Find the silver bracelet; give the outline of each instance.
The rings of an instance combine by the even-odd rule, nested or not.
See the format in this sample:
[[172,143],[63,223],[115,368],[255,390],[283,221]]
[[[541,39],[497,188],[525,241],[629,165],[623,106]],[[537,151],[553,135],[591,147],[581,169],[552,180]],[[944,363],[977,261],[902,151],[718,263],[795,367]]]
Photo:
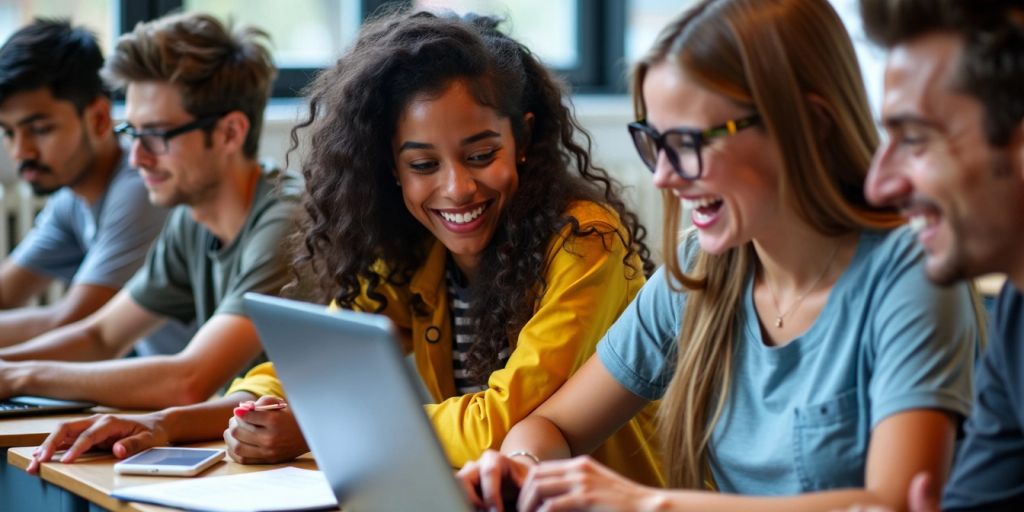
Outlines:
[[541,461],[537,456],[528,451],[524,450],[518,450],[508,454],[507,457],[510,458],[518,456],[523,456],[527,457],[532,460],[535,464],[540,465]]

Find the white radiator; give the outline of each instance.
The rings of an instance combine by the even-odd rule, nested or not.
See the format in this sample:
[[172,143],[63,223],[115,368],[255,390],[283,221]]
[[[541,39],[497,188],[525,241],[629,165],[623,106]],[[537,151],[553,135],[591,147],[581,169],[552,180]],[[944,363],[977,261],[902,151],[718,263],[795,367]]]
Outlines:
[[[32,227],[36,216],[45,203],[45,198],[36,197],[28,185],[20,181],[0,183],[0,240],[0,256],[5,259],[18,243]],[[66,290],[66,284],[56,279],[42,296],[32,300],[32,304],[49,304],[59,300]]]

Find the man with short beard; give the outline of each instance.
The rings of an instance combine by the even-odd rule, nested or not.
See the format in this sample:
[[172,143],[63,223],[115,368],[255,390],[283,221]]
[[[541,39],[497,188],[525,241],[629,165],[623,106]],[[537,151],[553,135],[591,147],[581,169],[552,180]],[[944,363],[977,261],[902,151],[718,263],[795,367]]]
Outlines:
[[[975,375],[975,403],[941,505],[946,510],[1020,510],[1024,505],[1024,218],[1024,4],[1019,0],[860,0],[867,33],[889,51],[881,119],[889,139],[878,151],[865,188],[871,201],[900,208],[918,229],[918,237],[926,252],[926,270],[933,281],[946,284],[992,272],[1004,273],[1009,277],[995,305],[988,346]],[[933,510],[939,507],[937,497],[943,483],[928,475],[918,475],[911,489],[909,505],[912,510]]]
[[[88,316],[108,302],[143,263],[147,251],[163,225],[168,210],[150,204],[141,178],[128,163],[127,152],[120,146],[112,126],[110,101],[98,73],[104,61],[94,36],[83,28],[73,28],[65,21],[38,20],[14,33],[0,49],[0,122],[5,146],[20,176],[39,195],[51,195],[32,229],[0,267],[0,347],[17,344]],[[174,321],[135,345],[136,352],[142,354],[175,353],[185,346],[191,333],[181,324]],[[30,299],[41,294],[54,279],[70,284],[66,294],[55,303],[39,307],[27,305]]]

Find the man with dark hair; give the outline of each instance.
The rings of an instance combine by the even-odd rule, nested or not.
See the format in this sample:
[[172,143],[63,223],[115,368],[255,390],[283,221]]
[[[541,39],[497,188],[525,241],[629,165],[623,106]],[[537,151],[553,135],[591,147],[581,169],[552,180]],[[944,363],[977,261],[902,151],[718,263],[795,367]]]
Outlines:
[[[131,138],[130,163],[139,169],[152,204],[175,207],[140,271],[108,305],[83,321],[0,352],[0,396],[27,394],[93,401],[114,407],[155,409],[201,402],[258,361],[262,350],[255,329],[241,305],[244,292],[277,293],[289,279],[285,239],[294,227],[298,181],[278,171],[262,168],[256,159],[260,126],[275,71],[261,31],[245,29],[234,32],[209,15],[184,13],[141,24],[121,38],[102,73],[116,85],[126,87],[126,121],[115,130]],[[130,346],[132,341],[168,319],[199,323],[198,331],[182,352],[173,355],[102,361]]]
[[[992,272],[1004,273],[1009,277],[994,308],[989,344],[975,376],[975,406],[965,425],[966,435],[941,502],[944,509],[985,510],[1021,509],[1024,505],[1024,253],[1024,2],[1013,0],[862,0],[861,6],[868,35],[890,50],[886,71],[882,118],[889,140],[878,151],[865,188],[872,202],[900,207],[919,230],[919,239],[927,251],[926,270],[934,282],[947,283]],[[910,506],[917,511],[937,509],[936,497],[942,482],[920,474],[911,489]]]
[[[167,210],[148,203],[142,178],[128,165],[127,152],[120,146],[112,126],[109,101],[99,73],[104,60],[93,35],[82,28],[72,28],[66,21],[38,20],[14,33],[0,48],[0,123],[5,145],[21,176],[39,196],[52,194],[31,231],[0,268],[0,347],[13,345],[86,317],[107,303],[142,264],[147,251],[163,225]],[[186,345],[190,334],[184,326],[173,322],[136,345],[137,353],[175,353]],[[44,307],[27,307],[28,301],[46,288],[54,278],[71,284],[64,298]]]

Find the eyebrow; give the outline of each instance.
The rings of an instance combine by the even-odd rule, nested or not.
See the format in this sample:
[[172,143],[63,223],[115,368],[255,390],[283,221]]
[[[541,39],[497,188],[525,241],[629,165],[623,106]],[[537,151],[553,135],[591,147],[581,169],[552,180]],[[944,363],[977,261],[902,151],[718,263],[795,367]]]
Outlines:
[[919,125],[931,128],[938,128],[938,125],[934,122],[918,115],[907,113],[898,114],[882,119],[881,124],[887,128],[898,128],[907,125]]
[[27,125],[33,123],[37,121],[48,119],[50,115],[43,113],[35,113],[21,119],[16,122],[16,126],[22,126]]
[[[460,145],[468,145],[485,139],[494,138],[501,138],[500,134],[492,130],[485,130],[465,138],[460,141]],[[399,148],[399,153],[408,149],[432,149],[436,146],[432,145],[433,144],[411,141],[405,141]]]
[[500,138],[500,134],[491,130],[485,130],[481,132],[466,138],[461,141],[461,145],[466,145],[474,143],[484,139],[493,138]]
[[[50,115],[43,113],[35,113],[30,115],[15,122],[13,126],[19,126],[17,127],[28,125],[37,121],[45,120],[49,119]],[[0,128],[7,130],[11,129],[4,123],[0,122]]]

